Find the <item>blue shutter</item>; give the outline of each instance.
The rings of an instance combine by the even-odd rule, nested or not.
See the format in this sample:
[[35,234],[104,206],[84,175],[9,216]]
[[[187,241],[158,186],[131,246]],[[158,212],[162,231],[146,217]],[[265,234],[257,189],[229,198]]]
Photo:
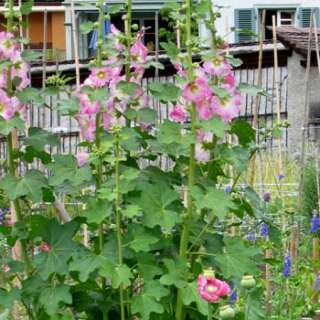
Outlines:
[[255,14],[255,10],[253,9],[235,9],[235,19],[236,35],[235,33],[236,42],[246,42],[254,40],[254,36],[241,31],[241,29],[249,30],[250,31],[255,32],[256,28]]
[[300,7],[298,16],[299,20],[299,26],[303,28],[309,28],[310,26],[310,21],[312,10],[315,10],[315,12],[317,20],[317,26],[319,26],[319,8],[301,8]]

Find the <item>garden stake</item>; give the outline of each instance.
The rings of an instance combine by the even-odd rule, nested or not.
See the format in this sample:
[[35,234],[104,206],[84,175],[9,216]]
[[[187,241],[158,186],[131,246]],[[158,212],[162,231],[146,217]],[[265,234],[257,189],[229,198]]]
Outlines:
[[[257,86],[261,87],[262,83],[262,74],[263,52],[263,35],[262,31],[264,27],[265,24],[266,10],[263,10],[262,15],[262,20],[260,25],[259,40],[259,48],[258,69],[258,75]],[[256,97],[254,112],[253,117],[253,127],[256,131],[256,143],[259,143],[259,114],[261,98],[259,94]],[[254,187],[256,180],[255,170],[256,172],[256,154],[254,154],[251,164],[250,169],[251,167],[250,174],[250,185]]]
[[76,87],[78,91],[80,87],[80,74],[79,55],[78,43],[77,30],[76,16],[75,13],[74,0],[70,0],[71,12],[71,17],[72,33],[73,47],[75,64],[76,78]]
[[315,39],[316,53],[317,61],[318,71],[320,75],[320,57],[319,40],[318,34],[317,21],[316,16],[317,15],[313,14],[313,18],[314,32]]

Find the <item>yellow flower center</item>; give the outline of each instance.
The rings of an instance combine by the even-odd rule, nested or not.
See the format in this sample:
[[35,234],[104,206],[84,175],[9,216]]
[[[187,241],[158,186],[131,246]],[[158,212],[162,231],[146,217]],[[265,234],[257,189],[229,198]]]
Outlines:
[[2,112],[5,108],[4,104],[2,103],[0,103],[0,112]]
[[12,41],[7,39],[7,40],[4,41],[4,45],[7,49],[11,48],[13,44]]
[[190,86],[190,90],[193,94],[194,93],[198,90],[198,85],[194,83],[193,82]]
[[214,65],[215,66],[219,66],[221,64],[222,60],[222,58],[221,57],[217,57],[213,59],[212,62]]
[[97,73],[97,77],[100,79],[102,79],[106,76],[106,72],[104,71],[100,71]]
[[207,285],[206,287],[206,291],[209,293],[213,293],[213,292],[217,291],[217,287],[216,287],[212,285]]

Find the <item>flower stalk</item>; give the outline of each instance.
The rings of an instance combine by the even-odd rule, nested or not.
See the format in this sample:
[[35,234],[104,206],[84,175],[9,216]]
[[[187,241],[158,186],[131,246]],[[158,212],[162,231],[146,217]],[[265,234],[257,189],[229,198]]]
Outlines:
[[[195,180],[195,168],[196,164],[195,153],[195,142],[190,145],[190,155],[188,177],[187,204],[187,212],[182,228],[182,233],[181,237],[180,244],[179,254],[181,258],[186,258],[189,240],[190,228],[191,221],[193,216],[194,206],[191,194],[192,187],[194,186]],[[186,44],[187,48],[188,76],[188,81],[190,84],[193,80],[193,71],[192,48],[192,34],[191,29],[192,23],[191,16],[192,18],[191,7],[191,0],[185,0],[186,16],[186,29],[187,37]],[[182,297],[182,293],[181,288],[178,292],[176,310],[176,320],[182,320],[184,317],[184,311]],[[196,107],[194,103],[192,103],[190,108],[191,124],[191,131],[195,138],[196,136],[196,128],[197,118]]]
[[[118,128],[114,135],[116,140],[115,145],[115,197],[116,195],[115,204],[115,217],[116,223],[117,239],[118,261],[119,267],[123,264],[122,241],[121,218],[121,206],[120,183],[120,140]],[[125,320],[125,315],[124,292],[124,288],[121,283],[119,290],[120,302],[120,306],[121,320]]]
[[130,60],[131,58],[130,53],[132,34],[131,30],[132,26],[132,0],[128,0],[127,3],[127,9],[125,21],[125,32],[127,43],[126,42],[127,50],[127,61],[125,67],[126,82],[130,80]]

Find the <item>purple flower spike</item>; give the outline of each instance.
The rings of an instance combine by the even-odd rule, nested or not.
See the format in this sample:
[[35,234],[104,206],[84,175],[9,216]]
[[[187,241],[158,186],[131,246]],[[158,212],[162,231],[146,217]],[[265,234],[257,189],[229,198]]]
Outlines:
[[228,194],[232,192],[232,187],[229,185],[227,185],[226,187],[225,185],[224,192]]
[[268,237],[269,235],[269,227],[266,223],[262,223],[260,227],[260,235],[263,237]]
[[314,288],[314,289],[316,292],[320,292],[320,274],[318,274],[315,281]]
[[320,217],[317,213],[313,213],[313,215],[311,219],[311,223],[310,232],[313,233],[317,233],[320,228]]
[[292,263],[291,262],[291,258],[289,253],[287,253],[284,258],[283,271],[283,275],[286,279],[287,278],[290,276],[291,271],[291,267]]
[[281,172],[278,176],[278,178],[280,181],[284,179],[285,177],[286,176],[282,173]]
[[268,192],[264,192],[262,197],[265,203],[266,201],[266,203],[270,202],[271,198],[271,194]]
[[236,303],[238,296],[236,288],[234,288],[231,293],[229,297],[229,303],[232,304]]

